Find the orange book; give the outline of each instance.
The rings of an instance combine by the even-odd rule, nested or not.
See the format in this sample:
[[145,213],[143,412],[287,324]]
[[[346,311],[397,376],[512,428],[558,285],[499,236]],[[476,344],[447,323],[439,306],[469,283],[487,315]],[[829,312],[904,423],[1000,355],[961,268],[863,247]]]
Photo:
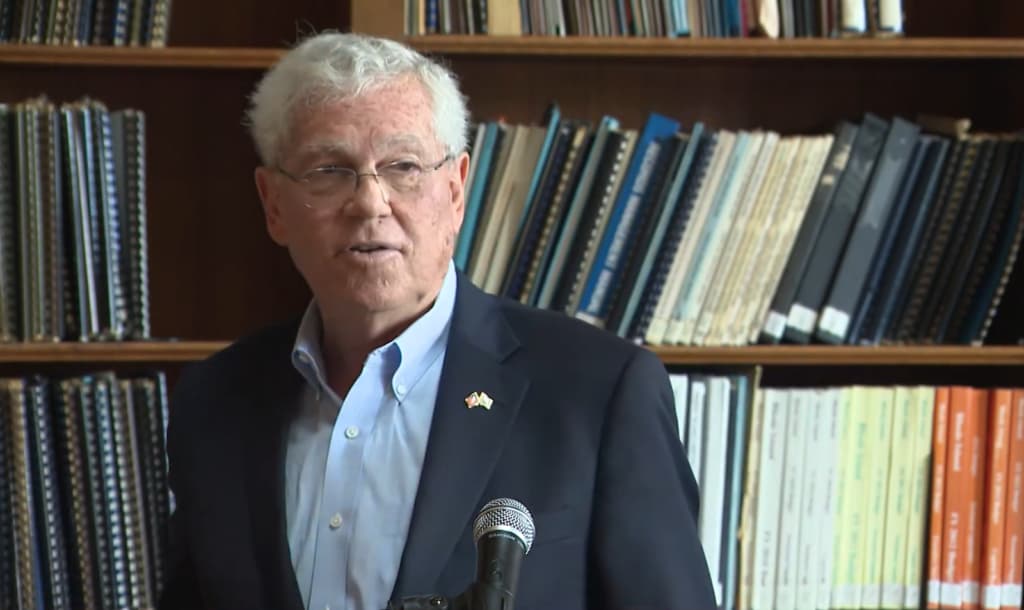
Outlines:
[[989,392],[985,390],[971,390],[971,399],[968,403],[968,418],[970,422],[970,431],[967,440],[970,459],[968,471],[969,489],[967,523],[964,552],[964,570],[962,592],[963,602],[961,607],[967,610],[980,610],[980,587],[982,575],[982,556],[983,522],[985,498],[985,482],[986,446],[988,435]]
[[941,586],[940,597],[942,608],[959,609],[963,603],[963,583],[965,579],[966,555],[965,541],[972,491],[970,477],[970,439],[973,433],[975,408],[970,405],[977,402],[977,396],[969,387],[953,386],[950,396],[946,466],[942,555]]
[[941,604],[942,567],[945,485],[945,478],[947,451],[947,433],[950,395],[951,391],[949,387],[937,387],[934,402],[931,501],[929,520],[928,559],[926,597],[928,609],[938,609]]
[[1009,450],[1008,445],[1011,414],[1012,389],[995,389],[991,395],[991,405],[989,427],[989,449],[987,458],[985,482],[986,496],[984,507],[984,535],[982,555],[981,606],[987,610],[998,610],[1001,604],[1003,548],[1005,533],[1005,523],[1007,479]]
[[1022,557],[1024,553],[1022,542],[1024,535],[1024,509],[1022,495],[1024,491],[1024,389],[1015,389],[1013,393],[1009,448],[1007,490],[1005,524],[1006,529],[1003,548],[1002,609],[1007,610],[1021,608],[1022,589]]

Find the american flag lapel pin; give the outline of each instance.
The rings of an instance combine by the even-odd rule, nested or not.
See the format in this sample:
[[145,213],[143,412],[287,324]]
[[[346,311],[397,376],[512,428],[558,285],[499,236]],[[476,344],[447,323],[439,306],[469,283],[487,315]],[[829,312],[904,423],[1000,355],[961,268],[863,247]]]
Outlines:
[[494,400],[484,392],[474,391],[464,399],[466,404],[467,408],[471,409],[477,406],[481,406],[486,410],[490,410]]

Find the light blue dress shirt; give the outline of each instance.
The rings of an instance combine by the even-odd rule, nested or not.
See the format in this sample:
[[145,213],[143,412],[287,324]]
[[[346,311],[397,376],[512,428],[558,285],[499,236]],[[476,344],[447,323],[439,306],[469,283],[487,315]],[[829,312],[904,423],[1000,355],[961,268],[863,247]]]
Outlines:
[[289,546],[293,568],[305,607],[310,610],[381,610],[386,606],[395,583],[407,535],[424,458],[438,388],[456,292],[455,266],[450,263],[440,293],[432,307],[393,341],[370,353],[348,395],[343,400],[328,386],[320,345],[322,322],[316,302],[310,304],[301,322],[292,353],[293,364],[306,380],[301,397],[300,413],[288,432],[285,499]]

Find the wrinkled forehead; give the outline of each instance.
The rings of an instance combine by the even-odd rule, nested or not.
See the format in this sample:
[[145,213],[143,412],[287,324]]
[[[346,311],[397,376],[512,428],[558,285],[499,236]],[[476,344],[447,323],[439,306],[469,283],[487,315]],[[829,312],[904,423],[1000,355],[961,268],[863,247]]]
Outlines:
[[292,153],[309,154],[315,153],[353,155],[374,152],[400,151],[417,152],[430,150],[438,144],[431,100],[425,88],[417,79],[402,79],[389,81],[363,90],[355,95],[344,95],[321,92],[312,94],[292,106],[286,146]]

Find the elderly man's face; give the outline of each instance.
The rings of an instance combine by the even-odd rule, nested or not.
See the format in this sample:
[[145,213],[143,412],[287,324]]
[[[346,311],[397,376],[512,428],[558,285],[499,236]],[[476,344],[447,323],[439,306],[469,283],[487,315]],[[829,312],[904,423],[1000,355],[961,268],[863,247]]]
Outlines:
[[[463,216],[463,189],[469,159],[464,152],[450,160],[433,130],[431,97],[420,83],[411,78],[398,80],[347,101],[302,107],[296,111],[279,169],[262,168],[256,173],[269,231],[274,241],[287,247],[296,265],[309,284],[321,308],[336,307],[355,308],[354,314],[382,314],[394,320],[409,319],[426,309],[439,291]],[[361,174],[378,173],[381,179],[363,175],[356,179],[354,190],[338,179],[336,168],[349,168]]]

